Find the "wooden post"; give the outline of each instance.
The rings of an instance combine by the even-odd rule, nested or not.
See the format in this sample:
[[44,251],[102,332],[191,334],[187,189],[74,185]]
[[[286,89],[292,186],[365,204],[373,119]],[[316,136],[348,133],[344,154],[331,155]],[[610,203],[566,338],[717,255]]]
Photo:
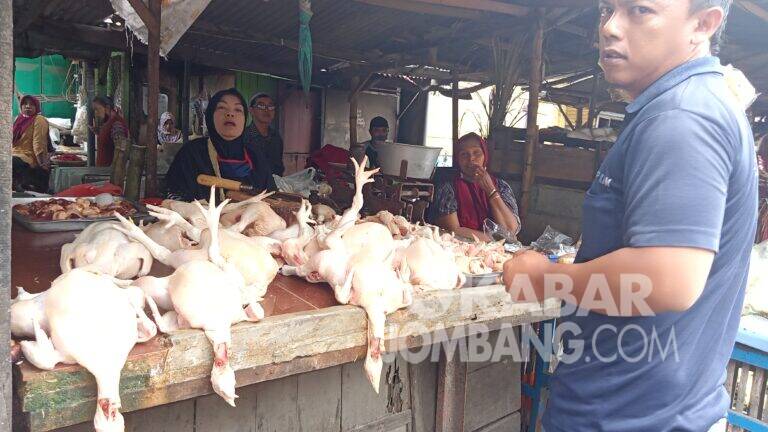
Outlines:
[[583,108],[581,107],[577,107],[577,115],[576,124],[577,128],[581,128],[583,125]]
[[147,111],[148,115],[146,139],[144,144],[147,148],[146,161],[145,197],[156,197],[158,193],[157,168],[157,142],[154,131],[156,130],[159,119],[158,107],[159,91],[159,66],[160,56],[159,52],[161,12],[161,0],[148,0],[148,4],[151,15],[155,18],[154,26],[147,22],[148,34],[148,59],[147,70],[148,92]]
[[596,69],[593,81],[593,85],[589,100],[587,127],[591,129],[597,126],[594,124],[597,114],[595,111],[595,106],[598,89],[599,73]]
[[[121,55],[121,108],[126,124],[130,124],[131,115],[133,114],[131,111],[130,95],[131,87],[131,73],[130,60],[127,53],[123,52]],[[130,129],[127,136],[131,137]]]
[[12,148],[11,143],[12,115],[14,67],[13,38],[13,0],[0,0],[0,142],[4,144],[0,146],[0,250],[4,251],[0,256],[0,311],[3,311],[0,320],[0,374],[0,430],[11,431],[12,378],[10,355],[10,328],[11,266],[11,214]]
[[190,81],[190,61],[185,58],[184,63],[182,82],[182,92],[181,115],[181,127],[183,144],[185,145],[188,141],[189,131],[189,122],[190,86],[189,79]]
[[537,122],[540,89],[542,81],[542,68],[544,29],[544,18],[543,9],[539,8],[536,12],[536,16],[533,29],[534,33],[529,84],[529,99],[527,117],[527,123],[526,140],[524,154],[521,207],[521,218],[524,220],[528,214],[531,188],[534,180],[534,155],[539,142],[539,130]]
[[452,90],[451,94],[452,102],[452,137],[454,146],[458,143],[459,137],[459,101],[458,94],[459,86],[458,75],[455,69],[452,73]]
[[[94,122],[94,113],[92,107],[92,101],[95,96],[95,77],[93,65],[87,62],[83,62],[83,66],[84,70],[83,79],[86,90],[86,100],[88,124],[93,126]],[[96,140],[93,131],[89,128],[87,139],[87,148],[88,166],[95,166],[96,160]]]
[[[445,350],[441,347],[441,355],[438,367],[438,380],[435,428],[437,432],[463,432],[466,400],[467,365],[461,358],[461,348],[457,345],[449,359]],[[462,339],[458,343],[466,345],[466,339]]]
[[[352,155],[360,162],[363,160],[363,153],[358,149],[357,130],[358,94],[357,89],[360,83],[360,76],[356,76],[351,79],[350,85],[349,108],[349,126],[350,146],[349,148]],[[361,154],[356,154],[357,151]]]

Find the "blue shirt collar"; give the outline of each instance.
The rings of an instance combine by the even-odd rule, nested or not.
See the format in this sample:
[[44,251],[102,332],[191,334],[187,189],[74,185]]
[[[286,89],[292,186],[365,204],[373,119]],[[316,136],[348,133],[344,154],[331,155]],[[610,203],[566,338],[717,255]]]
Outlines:
[[694,75],[709,73],[723,73],[719,58],[714,56],[709,56],[696,59],[683,64],[665,74],[650,86],[636,99],[626,107],[626,112],[630,114],[636,113],[656,98]]

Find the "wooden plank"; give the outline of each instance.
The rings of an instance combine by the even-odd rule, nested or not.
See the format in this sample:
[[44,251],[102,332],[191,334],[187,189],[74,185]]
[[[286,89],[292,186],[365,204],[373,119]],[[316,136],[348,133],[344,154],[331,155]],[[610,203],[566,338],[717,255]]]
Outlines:
[[[519,328],[515,327],[507,327],[500,330],[487,333],[487,342],[489,346],[495,348],[500,343],[505,347],[509,347],[511,343],[519,347]],[[505,360],[507,358],[501,358],[494,362],[493,358],[484,359],[484,358],[479,359],[471,357],[467,359],[468,367],[468,373],[473,373],[479,370],[490,366],[497,363],[501,360]],[[486,337],[484,333],[481,337]]]
[[734,410],[739,413],[743,413],[745,404],[746,390],[750,366],[746,364],[739,363],[739,366],[737,370],[736,380],[737,380],[735,393],[734,396]]
[[725,384],[726,391],[731,399],[731,404],[730,402],[729,408],[733,408],[733,403],[735,392],[735,380],[736,362],[731,359],[728,363],[726,371],[727,373]]
[[[236,429],[229,429],[195,428],[195,415],[196,401],[189,400],[126,414],[125,417],[125,432],[201,432],[230,430],[234,431]],[[85,424],[92,428],[92,424],[87,423]],[[199,407],[199,401],[197,403]]]
[[520,412],[516,412],[512,414],[496,421],[482,428],[477,430],[476,432],[520,432],[521,424],[521,417]]
[[412,424],[411,429],[412,432],[431,432],[435,430],[435,422],[437,391],[437,364],[430,361],[423,361],[418,363],[409,363],[409,368],[411,395]]
[[530,197],[530,190],[534,180],[534,158],[535,150],[538,144],[539,130],[537,122],[539,102],[539,94],[543,76],[543,50],[544,28],[544,17],[542,9],[537,9],[533,29],[534,34],[531,57],[529,81],[529,99],[527,115],[527,136],[523,160],[523,173],[522,192],[520,210],[520,216],[524,221],[528,213]]
[[[391,360],[386,358],[381,377],[379,393],[375,393],[363,370],[363,361],[342,365],[342,392],[341,431],[357,430],[363,426],[372,425],[392,414],[401,413],[409,409],[410,401],[408,371],[407,364],[401,356],[396,356]],[[407,417],[409,423],[411,415],[409,411]]]
[[131,6],[149,30],[150,27],[155,28],[160,28],[159,20],[156,15],[152,13],[151,6],[151,2],[149,7],[145,4],[143,0],[128,0]]
[[389,415],[383,418],[364,425],[362,425],[350,430],[350,432],[407,432],[411,417],[410,409],[402,412]]
[[14,93],[13,14],[13,2],[9,0],[0,0],[0,102],[0,142],[4,144],[0,145],[0,249],[4,251],[0,256],[0,309],[3,313],[0,323],[0,358],[3,362],[0,366],[0,430],[11,430],[13,402],[12,391],[12,365],[9,359],[11,342],[10,329],[10,320],[11,276],[11,223],[12,155],[11,146],[7,145],[12,142],[11,128],[12,122],[12,102]]
[[529,14],[530,8],[523,6],[516,5],[493,0],[475,0],[468,2],[465,0],[415,0],[416,3],[421,3],[467,9],[516,16],[525,16]]
[[148,90],[147,103],[146,140],[143,144],[146,148],[146,162],[145,197],[158,197],[157,160],[157,141],[155,133],[159,119],[158,104],[160,80],[159,68],[160,58],[161,0],[147,0],[150,14],[153,20],[146,21],[148,34],[147,72]]
[[[594,178],[594,168],[595,152],[585,149],[546,144],[539,144],[536,148],[534,158],[536,162],[535,173],[535,179],[547,179],[578,182],[591,182]],[[519,142],[506,143],[496,139],[491,147],[490,168],[492,172],[509,176],[522,175],[523,167],[522,162],[524,153],[523,144]]]
[[[223,431],[256,432],[256,420],[254,413],[257,409],[257,386],[253,385],[237,389],[236,407],[231,407],[217,394],[208,395],[189,401],[195,403],[194,418],[194,432],[218,432]],[[149,413],[158,408],[152,408]]]
[[258,385],[258,399],[256,413],[256,430],[268,432],[293,431],[299,431],[298,400],[298,376],[291,376],[282,379],[265,382]]
[[751,383],[749,401],[749,416],[753,418],[758,418],[764,395],[764,390],[766,382],[766,377],[765,370],[761,368],[755,368],[754,374]]
[[[465,410],[467,398],[467,364],[461,359],[461,349],[456,349],[451,353],[442,350],[438,370],[437,406],[436,411],[436,431],[441,432],[464,432],[465,418]],[[466,345],[465,338],[458,342]]]
[[358,2],[381,7],[408,12],[419,13],[457,18],[478,20],[482,19],[487,15],[479,11],[436,5],[425,4],[408,0],[354,0]]
[[521,393],[520,384],[520,364],[515,362],[511,359],[507,359],[476,371],[468,375],[467,382],[467,404],[464,422],[464,430],[469,432],[477,430],[511,414],[519,410],[521,402],[520,397]]
[[765,21],[768,21],[768,10],[759,5],[755,2],[750,0],[737,0],[736,3],[739,6]]
[[[316,311],[274,316],[257,323],[241,323],[232,328],[233,345],[231,360],[240,386],[346,363],[365,354],[367,323],[363,310],[353,306],[337,306]],[[447,329],[466,329],[467,334],[473,331],[492,331],[504,325],[517,325],[549,319],[559,314],[559,301],[548,301],[543,304],[511,303],[502,285],[423,294],[410,309],[399,311],[389,316],[385,335],[387,350],[394,351],[433,343]],[[124,412],[152,407],[211,393],[209,374],[212,364],[212,354],[210,344],[201,331],[185,330],[150,341],[152,348],[144,348],[141,354],[132,354],[125,366],[121,380],[121,393]],[[15,388],[22,409],[28,418],[31,430],[44,431],[91,420],[95,407],[96,388],[92,376],[79,366],[68,366],[45,372],[40,371],[25,363],[20,368]],[[361,365],[355,372],[365,380]]]
[[341,392],[341,382],[342,366],[335,367],[298,375],[298,413],[300,430],[304,431],[331,432],[340,430],[341,424],[341,409],[342,405]]
[[[452,91],[451,95],[452,105],[452,141],[454,148],[457,144],[459,139],[459,97],[458,99],[459,82],[457,74],[455,70],[452,73]],[[457,157],[459,155],[454,155]]]

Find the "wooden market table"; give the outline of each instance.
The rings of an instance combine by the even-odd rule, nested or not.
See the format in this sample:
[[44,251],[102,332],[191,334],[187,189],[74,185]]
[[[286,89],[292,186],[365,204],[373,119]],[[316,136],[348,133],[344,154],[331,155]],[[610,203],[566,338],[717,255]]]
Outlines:
[[[279,275],[271,285],[263,303],[267,317],[259,323],[241,323],[233,326],[231,359],[239,388],[238,408],[229,408],[213,394],[209,379],[213,356],[210,344],[201,330],[186,330],[159,336],[132,349],[121,377],[122,412],[126,414],[126,430],[161,431],[248,430],[359,430],[374,427],[384,430],[433,430],[436,409],[447,421],[442,430],[477,430],[489,420],[519,419],[519,364],[510,361],[472,365],[457,364],[451,359],[419,367],[403,362],[401,356],[384,366],[380,395],[376,395],[368,384],[359,361],[366,353],[367,323],[364,311],[357,307],[337,304],[329,287]],[[432,344],[455,331],[464,337],[474,332],[496,332],[500,329],[551,319],[559,314],[559,302],[513,304],[501,285],[419,294],[411,308],[394,313],[387,318],[386,341],[387,351],[400,351]],[[48,431],[93,420],[96,392],[95,380],[83,367],[61,365],[52,371],[41,371],[26,362],[14,366],[14,431]],[[34,293],[47,289],[58,274],[60,245],[72,240],[77,233],[34,234],[14,225],[12,232],[12,284]],[[477,395],[499,378],[479,376],[483,369],[497,369],[511,396],[499,398],[499,389],[490,389],[491,407],[484,399],[481,407],[466,407],[464,398],[472,395],[473,382],[469,374],[478,374]],[[165,275],[170,270],[156,263],[152,274]],[[205,418],[217,418],[218,426],[204,427]],[[288,390],[292,396],[279,405],[275,401]],[[220,428],[221,424],[239,419],[232,429]],[[89,430],[89,422],[69,430]],[[266,388],[268,382],[283,384]],[[255,421],[253,429],[243,424]]]

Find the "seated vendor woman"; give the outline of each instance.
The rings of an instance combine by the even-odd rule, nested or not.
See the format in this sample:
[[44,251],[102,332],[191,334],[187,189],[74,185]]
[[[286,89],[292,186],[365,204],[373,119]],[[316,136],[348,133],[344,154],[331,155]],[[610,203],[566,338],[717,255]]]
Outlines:
[[167,193],[168,198],[189,201],[197,199],[208,199],[209,189],[197,183],[198,174],[204,174],[234,180],[253,186],[258,190],[274,190],[275,186],[271,171],[263,152],[258,151],[245,138],[244,133],[247,116],[247,105],[242,95],[235,88],[217,92],[210,100],[205,115],[209,136],[190,141],[176,155],[166,175]]
[[48,121],[40,112],[40,103],[37,98],[30,95],[26,95],[19,101],[20,111],[12,126],[12,169],[13,185],[15,190],[35,190],[43,193],[47,188],[48,171],[50,167],[50,152],[48,132],[49,128]]
[[474,236],[483,241],[491,240],[483,231],[484,221],[489,218],[515,235],[520,231],[520,222],[517,205],[511,187],[503,180],[495,178],[487,172],[488,155],[485,141],[476,133],[470,133],[461,137],[453,148],[453,167],[459,169],[454,179],[438,186],[432,206],[436,225],[459,236],[470,238]]

